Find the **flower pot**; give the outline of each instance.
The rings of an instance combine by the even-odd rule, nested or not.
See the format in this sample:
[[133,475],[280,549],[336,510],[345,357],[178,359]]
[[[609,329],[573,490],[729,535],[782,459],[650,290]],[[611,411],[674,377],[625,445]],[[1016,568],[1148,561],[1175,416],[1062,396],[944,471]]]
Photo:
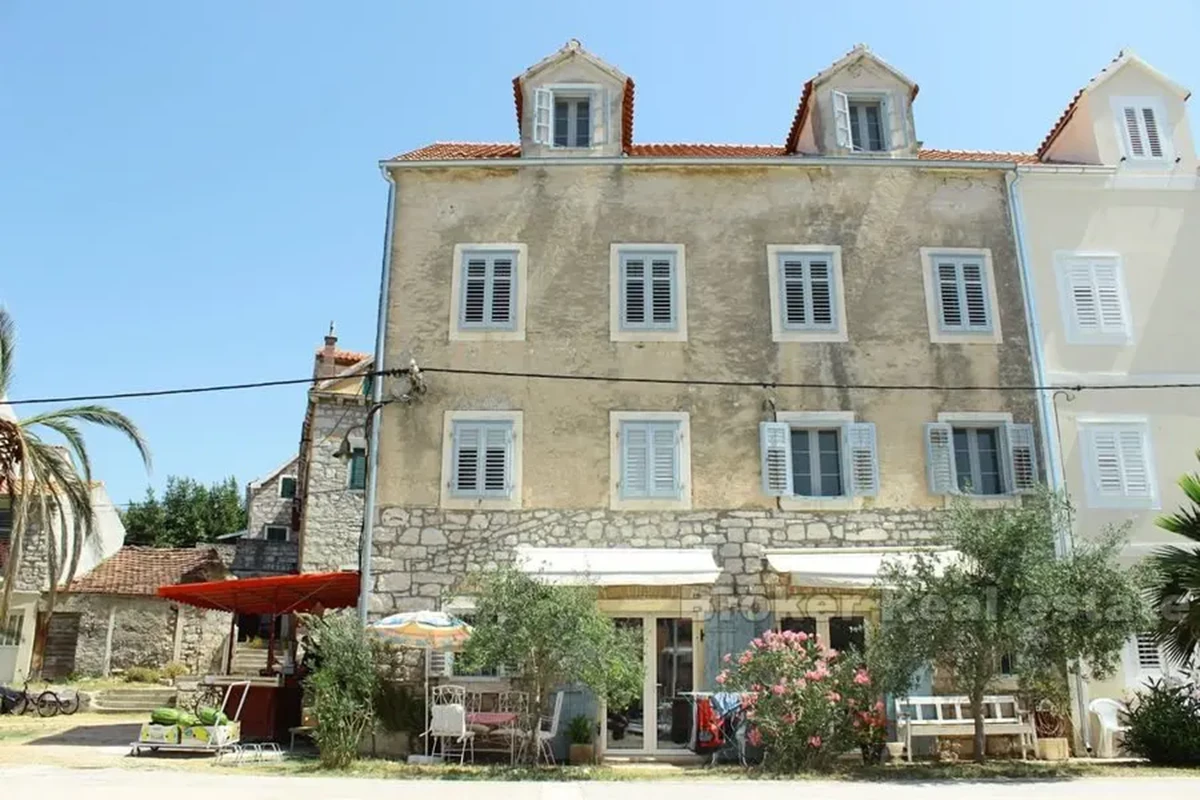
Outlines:
[[1064,761],[1069,759],[1069,740],[1065,737],[1048,737],[1046,738],[1039,738],[1037,744],[1037,754],[1040,759],[1050,761]]
[[593,744],[573,744],[569,744],[568,760],[571,765],[586,765],[594,763],[595,757],[595,748]]
[[889,762],[898,762],[902,760],[904,756],[905,746],[905,742],[901,741],[888,741],[885,746]]

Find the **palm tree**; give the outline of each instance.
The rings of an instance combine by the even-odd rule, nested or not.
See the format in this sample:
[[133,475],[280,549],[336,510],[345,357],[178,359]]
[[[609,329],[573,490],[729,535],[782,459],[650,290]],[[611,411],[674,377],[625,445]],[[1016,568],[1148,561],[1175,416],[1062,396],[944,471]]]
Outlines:
[[[15,328],[11,316],[0,306],[0,496],[9,498],[13,521],[8,558],[3,571],[3,591],[0,595],[0,620],[6,619],[22,557],[22,548],[31,525],[37,525],[47,538],[46,570],[49,577],[48,610],[52,615],[59,585],[73,581],[84,542],[93,535],[95,518],[91,500],[91,461],[78,423],[91,423],[121,432],[134,444],[149,470],[150,454],[140,431],[127,416],[100,405],[85,405],[45,412],[20,420],[3,401],[14,376]],[[44,440],[45,431],[59,435],[66,445],[57,445]],[[51,535],[57,518],[58,537]]]
[[[1172,614],[1161,616],[1157,634],[1170,659],[1185,664],[1199,652],[1200,640],[1200,547],[1169,546],[1158,549],[1149,560],[1156,573],[1150,594],[1156,609],[1172,609]],[[1189,505],[1170,515],[1164,515],[1155,520],[1158,527],[1187,538],[1200,545],[1200,475],[1192,473],[1180,477],[1178,484],[1188,499]]]

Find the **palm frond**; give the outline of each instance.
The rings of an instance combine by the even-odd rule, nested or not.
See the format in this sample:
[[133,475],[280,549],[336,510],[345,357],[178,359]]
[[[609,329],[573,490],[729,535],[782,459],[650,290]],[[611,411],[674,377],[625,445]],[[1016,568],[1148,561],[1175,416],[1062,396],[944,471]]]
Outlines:
[[12,318],[5,308],[0,307],[0,396],[6,395],[14,373],[13,362],[15,347],[15,327]]
[[1200,542],[1200,475],[1193,473],[1184,475],[1179,479],[1178,484],[1191,502],[1189,506],[1181,508],[1173,514],[1160,516],[1156,520],[1156,525],[1166,531]]
[[137,448],[147,469],[151,468],[152,459],[147,443],[135,423],[122,413],[100,405],[86,405],[54,410],[23,419],[21,425],[27,428],[34,425],[45,425],[49,426],[51,422],[72,421],[81,421],[115,430],[125,435]]
[[37,423],[58,432],[66,441],[68,449],[82,473],[81,478],[86,482],[90,483],[92,474],[90,457],[87,451],[86,444],[79,429],[72,423],[64,419],[49,419]]

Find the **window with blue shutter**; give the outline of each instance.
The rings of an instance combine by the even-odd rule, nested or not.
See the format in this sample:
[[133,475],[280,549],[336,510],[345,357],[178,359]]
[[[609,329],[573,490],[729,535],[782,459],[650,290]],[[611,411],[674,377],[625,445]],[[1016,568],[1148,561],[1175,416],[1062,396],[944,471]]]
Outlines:
[[626,330],[675,330],[678,326],[678,283],[676,254],[668,251],[630,252],[620,253],[620,327]]
[[680,464],[680,424],[676,422],[648,421],[622,421],[619,432],[621,457],[620,488],[621,497],[625,499],[678,499],[681,495]]
[[837,498],[853,496],[874,496],[878,494],[879,476],[874,423],[846,422],[828,425],[780,422],[762,422],[760,426],[760,439],[763,491],[769,496],[808,498]]
[[456,421],[453,425],[452,434],[453,440],[451,486],[451,493],[460,497],[509,497],[511,492],[513,426],[511,422],[492,422]]
[[992,311],[990,307],[988,277],[984,262],[981,258],[971,257],[934,255],[933,259],[934,281],[936,287],[939,328],[944,332],[992,332]]
[[516,264],[518,255],[514,252],[468,252],[463,254],[459,322],[460,328],[474,330],[511,330],[515,328],[516,320],[515,304],[517,273]]
[[354,448],[351,452],[349,467],[348,488],[351,490],[361,490],[365,489],[366,479],[366,450],[361,448]]
[[779,255],[780,313],[784,330],[836,330],[838,326],[834,281],[833,259],[831,254],[785,253]]
[[931,494],[959,494],[979,496],[1009,495],[1030,491],[1036,487],[1038,478],[1035,436],[1032,425],[1007,423],[986,424],[958,424],[940,422],[926,424],[925,429],[929,489]]

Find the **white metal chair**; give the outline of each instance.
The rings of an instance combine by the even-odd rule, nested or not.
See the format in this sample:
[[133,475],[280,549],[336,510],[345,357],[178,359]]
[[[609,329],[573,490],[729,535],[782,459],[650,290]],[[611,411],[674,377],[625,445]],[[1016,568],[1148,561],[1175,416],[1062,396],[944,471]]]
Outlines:
[[557,735],[561,716],[564,692],[556,692],[552,716],[540,718],[537,743],[539,756],[544,756],[547,764],[552,765],[556,764],[553,752],[553,742]]
[[449,705],[454,704],[465,705],[466,695],[466,690],[464,686],[458,685],[439,685],[432,688],[432,697],[433,705]]
[[1110,698],[1098,698],[1091,701],[1088,707],[1090,712],[1096,715],[1100,724],[1100,734],[1097,753],[1101,758],[1113,758],[1116,754],[1115,750],[1116,736],[1129,729],[1121,723],[1121,717],[1127,710],[1123,704]]
[[444,705],[435,705],[432,709],[430,729],[424,734],[432,740],[431,753],[437,755],[437,745],[441,743],[441,753],[444,759],[453,755],[449,744],[457,746],[460,763],[465,763],[466,754],[470,749],[472,761],[474,760],[474,733],[467,728],[465,707],[461,704],[446,704]]

